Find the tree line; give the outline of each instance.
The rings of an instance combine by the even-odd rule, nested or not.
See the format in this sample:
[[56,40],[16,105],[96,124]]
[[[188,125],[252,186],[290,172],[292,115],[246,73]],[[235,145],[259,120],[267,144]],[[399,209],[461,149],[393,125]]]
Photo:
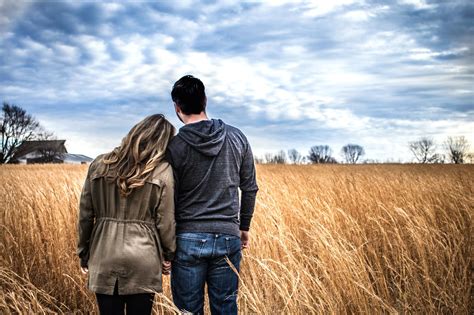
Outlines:
[[[448,137],[440,146],[431,138],[427,137],[423,137],[418,140],[409,143],[409,147],[416,160],[420,163],[445,163],[446,161],[457,164],[461,164],[469,162],[472,163],[474,157],[473,153],[469,152],[470,145],[467,139],[463,135],[458,137]],[[437,152],[440,147],[445,153]]]
[[[263,157],[255,157],[256,163],[265,164],[306,164],[310,163],[317,164],[326,164],[339,163],[334,156],[333,158],[333,151],[329,145],[315,145],[310,148],[308,155],[304,156],[298,151],[295,149],[291,149],[287,151],[281,150],[276,153],[265,153]],[[355,164],[365,155],[365,151],[363,147],[357,144],[347,144],[341,148],[341,154],[346,163]]]
[[[366,163],[380,163],[379,161],[368,159],[361,160],[365,154],[365,150],[362,145],[354,144],[348,144],[341,147],[340,154],[342,158],[339,162],[333,155],[333,151],[329,145],[316,145],[311,147],[307,155],[303,155],[295,149],[291,149],[287,151],[281,150],[276,153],[266,153],[261,157],[256,157],[255,160],[257,164],[330,164],[343,162],[347,164]],[[433,139],[428,137],[423,137],[415,141],[408,142],[408,146],[415,160],[419,163],[452,163],[457,164],[470,163],[474,163],[474,154],[469,152],[470,145],[467,139],[462,135],[457,137],[448,137],[441,145],[437,145]]]

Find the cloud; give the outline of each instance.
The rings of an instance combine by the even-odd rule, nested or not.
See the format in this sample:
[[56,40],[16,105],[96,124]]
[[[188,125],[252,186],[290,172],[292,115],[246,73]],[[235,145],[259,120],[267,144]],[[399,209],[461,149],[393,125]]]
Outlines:
[[27,10],[30,5],[28,2],[17,1],[9,0],[4,0],[0,2],[0,10],[2,13],[0,16],[0,34],[12,34],[6,32],[12,28],[16,21],[21,18],[22,14]]
[[404,4],[413,6],[416,9],[432,9],[436,8],[436,4],[429,4],[425,2],[427,1],[421,0],[403,0],[399,1],[400,4]]

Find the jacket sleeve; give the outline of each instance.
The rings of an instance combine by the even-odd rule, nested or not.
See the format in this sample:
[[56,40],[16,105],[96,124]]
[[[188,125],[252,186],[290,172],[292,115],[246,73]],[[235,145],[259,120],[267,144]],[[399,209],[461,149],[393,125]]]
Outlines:
[[87,267],[88,265],[90,241],[91,234],[94,227],[95,213],[92,202],[90,176],[92,163],[90,163],[86,178],[82,190],[79,203],[78,224],[77,229],[78,235],[77,252],[76,252],[80,259],[81,267]]
[[175,211],[174,188],[174,183],[172,167],[170,165],[166,170],[168,173],[162,189],[161,196],[157,211],[158,217],[156,223],[163,251],[163,255],[165,260],[169,261],[173,260],[176,248],[175,225]]
[[177,172],[178,167],[179,167],[176,163],[175,159],[173,158],[173,154],[171,150],[171,146],[169,145],[166,151],[165,156],[165,160],[171,165],[173,170],[174,188],[174,199],[175,205],[177,202],[178,191],[179,183],[179,176]]
[[253,214],[256,200],[256,196],[258,189],[256,178],[256,173],[254,160],[251,148],[247,141],[240,170],[240,186],[241,191],[240,224],[240,230],[244,231],[248,231],[250,228],[250,224]]

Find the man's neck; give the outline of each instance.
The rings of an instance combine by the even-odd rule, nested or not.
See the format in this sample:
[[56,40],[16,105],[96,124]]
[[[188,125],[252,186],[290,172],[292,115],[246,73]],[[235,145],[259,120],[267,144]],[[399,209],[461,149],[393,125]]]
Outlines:
[[203,120],[209,120],[209,119],[204,111],[199,114],[193,114],[184,116],[183,119],[184,124],[185,124],[195,123]]

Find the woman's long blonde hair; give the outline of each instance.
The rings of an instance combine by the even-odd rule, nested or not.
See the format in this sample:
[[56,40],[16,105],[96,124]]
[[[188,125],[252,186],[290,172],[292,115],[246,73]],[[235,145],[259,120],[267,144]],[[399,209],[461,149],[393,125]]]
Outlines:
[[122,140],[121,145],[117,147],[112,151],[104,155],[102,159],[106,166],[104,173],[109,180],[116,182],[120,190],[120,194],[125,197],[129,195],[133,189],[143,186],[147,178],[159,163],[163,160],[168,143],[175,134],[175,127],[161,114],[155,114],[147,117],[135,125]]

